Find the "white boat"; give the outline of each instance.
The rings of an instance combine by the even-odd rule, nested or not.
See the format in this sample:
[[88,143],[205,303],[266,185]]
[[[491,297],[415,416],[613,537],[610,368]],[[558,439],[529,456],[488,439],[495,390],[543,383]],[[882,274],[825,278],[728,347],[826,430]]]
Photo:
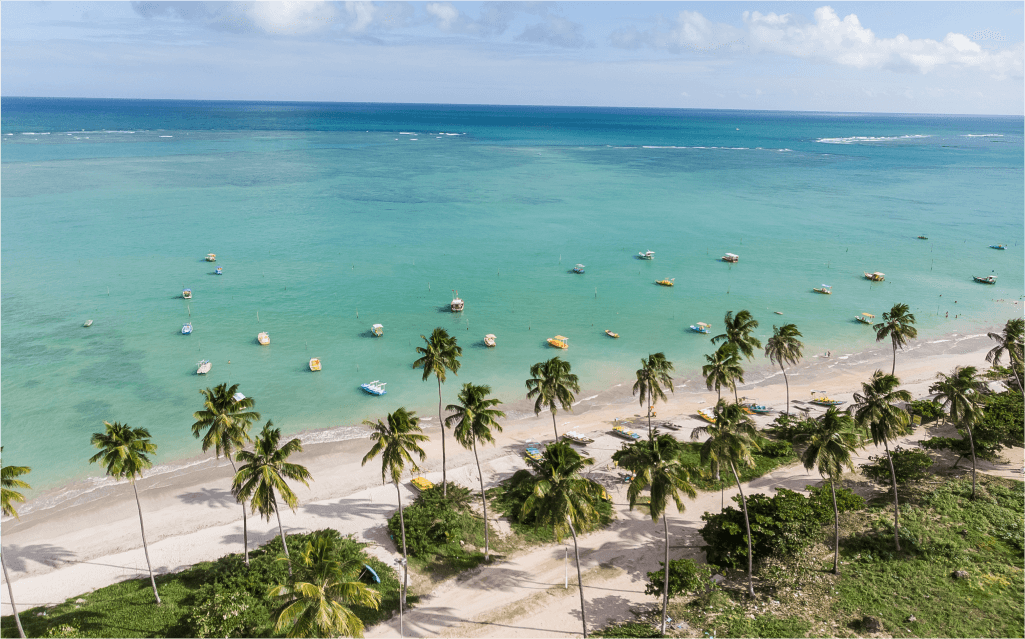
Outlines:
[[879,272],[869,273],[865,272],[864,275],[865,279],[872,281],[879,282],[884,281],[885,277],[884,273]]
[[193,329],[191,322],[189,322],[184,324],[180,332],[184,335],[188,335],[192,333]]
[[665,421],[657,425],[668,429],[675,430],[679,430],[683,427],[670,421]]
[[977,276],[973,276],[974,281],[981,283],[988,284],[995,284],[997,280],[997,276],[993,275],[982,277]]
[[464,310],[464,301],[458,297],[458,291],[453,289],[453,299],[450,305],[451,312],[460,312]]
[[813,291],[822,294],[831,295],[831,285],[822,284],[820,288],[813,288]]
[[236,392],[232,397],[232,400],[237,403],[247,398],[246,397],[246,396],[240,392]]
[[573,272],[580,274],[583,274],[585,271],[585,265],[581,264],[576,264],[574,268],[573,267]]
[[707,421],[714,424],[715,422],[715,416],[714,411],[710,408],[702,408],[697,411],[698,415]]
[[619,436],[632,441],[636,441],[640,440],[640,435],[633,431],[625,428],[619,425],[615,425],[612,430],[615,435]]
[[200,375],[209,373],[212,367],[211,361],[206,360],[201,360],[197,365],[197,370],[196,374]]
[[638,258],[640,259],[649,260],[653,260],[655,253],[649,250],[645,252],[638,252]]
[[383,325],[379,324],[374,324],[371,328],[371,333],[376,337],[383,336]]
[[187,288],[183,290],[182,294],[182,298],[187,299],[192,299],[192,290]]
[[205,259],[207,260],[205,261],[211,262],[215,262],[216,260],[216,254],[212,253],[209,254],[208,253]]
[[576,443],[583,445],[594,443],[594,439],[581,434],[574,431],[569,431],[563,435],[564,438]]
[[493,334],[487,334],[484,338],[484,342],[485,346],[490,347],[496,347],[496,336]]
[[93,320],[89,319],[83,324],[83,327],[89,327],[93,324]]
[[321,362],[319,358],[311,358],[309,361],[309,366],[310,370],[314,372],[321,371]]
[[270,340],[268,332],[260,332],[257,337],[257,341],[262,345],[270,345]]
[[690,328],[693,332],[704,334],[708,334],[710,331],[711,325],[707,323],[701,322],[697,322],[696,325],[691,325]]
[[871,325],[875,317],[873,314],[865,313],[860,314],[862,315],[855,316],[855,320],[860,323],[866,324],[867,325]]
[[386,394],[386,390],[385,389],[386,383],[375,380],[373,382],[362,384],[360,388],[369,394],[380,396]]
[[720,259],[724,262],[735,263],[739,262],[739,256],[735,254],[731,253],[727,253]]

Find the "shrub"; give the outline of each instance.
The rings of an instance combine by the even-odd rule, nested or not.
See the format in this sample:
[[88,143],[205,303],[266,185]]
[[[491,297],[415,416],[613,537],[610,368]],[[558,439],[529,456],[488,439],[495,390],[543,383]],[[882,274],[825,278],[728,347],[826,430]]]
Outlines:
[[1023,393],[1014,391],[1007,391],[1001,393],[984,396],[984,417],[981,423],[973,428],[973,435],[980,441],[990,441],[1000,446],[996,452],[1005,447],[1025,447],[1025,431],[1022,426],[1025,421],[1025,406],[1023,406]]
[[[554,541],[555,536],[550,527],[537,528],[535,514],[523,515],[522,506],[531,493],[531,471],[522,469],[503,482],[497,488],[488,490],[488,495],[494,508],[509,519],[515,532],[526,537],[532,542],[543,543]],[[593,525],[577,532],[588,532],[608,526],[614,517],[614,511],[610,502],[602,499],[594,506],[598,514]]]
[[[441,486],[436,486],[422,492],[404,511],[406,546],[410,555],[420,559],[429,559],[440,555],[462,562],[478,554],[483,559],[483,553],[468,553],[459,542],[463,541],[478,546],[483,546],[483,519],[476,514],[470,506],[472,495],[468,488],[449,483],[447,496],[443,495]],[[402,530],[399,515],[397,511],[388,521],[389,529],[400,550]]]
[[[690,559],[681,559],[677,560],[670,560],[669,585],[669,598],[697,590],[708,584],[712,574],[710,567],[704,564],[699,565]],[[648,582],[645,588],[645,594],[655,596],[661,599],[664,592],[663,588],[665,579],[664,562],[658,562],[663,568],[656,571],[647,573]]]
[[913,415],[918,415],[922,418],[922,422],[925,423],[938,420],[947,416],[938,402],[930,400],[917,400],[912,402],[908,406],[908,412]]
[[766,432],[783,441],[792,442],[796,436],[809,434],[817,430],[818,425],[814,419],[807,417],[803,418],[793,415],[779,414]]
[[[833,496],[828,483],[821,486],[806,486],[805,489],[810,493],[808,497],[809,503],[813,510],[817,521],[822,524],[834,521]],[[835,489],[837,509],[840,513],[862,510],[865,506],[865,499],[848,489],[837,485]]]
[[614,638],[654,638],[665,637],[652,625],[647,623],[635,622],[623,622],[625,623],[614,624],[600,630],[593,632],[591,636],[595,637]]
[[192,629],[191,636],[202,638],[213,637],[249,637],[257,635],[257,629],[267,621],[269,613],[263,602],[249,594],[246,590],[227,590],[216,582],[202,586],[195,596],[196,602],[192,607],[186,623]]
[[[929,455],[918,449],[908,449],[898,446],[889,454],[892,460],[894,475],[898,484],[903,484],[918,481],[928,476],[927,470],[932,466],[933,462]],[[885,454],[869,457],[869,463],[860,465],[861,472],[868,478],[879,485],[892,488],[892,483],[889,463]]]
[[764,444],[761,449],[762,454],[766,456],[775,458],[786,457],[794,454],[793,446],[790,441],[775,441]]

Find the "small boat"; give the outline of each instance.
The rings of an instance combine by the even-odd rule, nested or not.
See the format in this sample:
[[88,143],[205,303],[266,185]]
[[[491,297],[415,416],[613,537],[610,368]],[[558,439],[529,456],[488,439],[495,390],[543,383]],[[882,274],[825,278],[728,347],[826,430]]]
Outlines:
[[182,298],[185,299],[192,299],[192,290],[187,288],[182,291]]
[[429,489],[434,487],[434,484],[422,476],[411,479],[411,485],[419,492],[423,492]]
[[990,248],[998,250],[1006,250],[1006,245],[1000,244],[996,244],[994,245],[990,245]]
[[574,268],[572,269],[574,273],[583,274],[585,271],[585,265],[581,264],[576,264]]
[[870,326],[875,318],[873,314],[863,313],[855,317],[856,321]]
[[207,260],[205,261],[211,262],[215,262],[216,260],[216,254],[212,253],[209,254],[208,253],[205,259]]
[[619,425],[615,425],[617,426],[613,426],[613,434],[614,434],[629,440],[636,441],[641,439],[641,436],[635,432],[631,430],[627,429]]
[[822,284],[820,288],[814,288],[813,291],[822,294],[831,295],[831,286],[829,285]]
[[672,430],[680,430],[682,427],[679,425],[669,421],[664,421],[657,425],[658,426]]
[[645,252],[638,252],[638,258],[640,259],[649,260],[653,260],[655,252],[649,250]]
[[212,366],[211,362],[207,360],[201,360],[197,365],[197,375],[207,374],[211,370]]
[[574,443],[585,445],[589,444],[594,443],[594,439],[575,432],[576,431],[569,431],[563,435],[564,438]]
[[240,392],[236,392],[232,397],[232,400],[237,403],[247,398],[246,397],[246,396]]
[[739,262],[739,256],[735,254],[731,253],[727,253],[719,259],[724,262],[735,263]]
[[552,346],[556,348],[564,349],[568,349],[568,338],[560,335],[556,335],[555,337],[547,339],[547,342]]
[[379,324],[374,324],[371,328],[371,333],[376,337],[383,336],[383,325]]
[[258,343],[262,345],[270,345],[270,340],[268,332],[262,332],[258,334],[257,339]]
[[668,279],[669,278],[657,281],[656,280],[656,284],[663,286],[669,287],[673,287],[675,279],[676,278]]
[[981,283],[988,284],[995,284],[997,280],[997,276],[993,275],[983,277],[973,276],[974,281]]
[[924,235],[921,235],[917,236],[917,239],[923,240],[927,240],[930,239],[926,236]]
[[699,322],[695,325],[691,325],[690,328],[693,332],[704,334],[708,334],[710,331],[711,325],[703,322]]
[[783,312],[778,311],[774,311],[775,314],[779,315],[783,315]]
[[464,301],[457,297],[459,292],[453,289],[453,299],[450,305],[450,312],[460,312],[464,310]]
[[484,338],[484,342],[485,346],[490,347],[496,347],[496,336],[493,334],[487,334]]
[[380,577],[376,571],[371,567],[367,564],[363,564],[364,570],[360,577],[365,573],[372,579],[374,583],[381,583]]
[[864,273],[865,279],[872,281],[879,282],[884,281],[884,274],[880,272],[868,273]]
[[375,379],[373,382],[362,384],[359,388],[370,394],[380,396],[386,394],[385,385],[387,384]]
[[309,361],[309,366],[310,370],[314,372],[321,371],[321,360],[318,358],[311,358]]
[[741,405],[751,413],[760,414],[767,414],[771,413],[773,409],[766,406],[757,404],[753,402],[748,402]]
[[218,275],[223,275],[223,267],[218,266],[218,267],[215,268],[215,274]]
[[528,447],[525,451],[525,457],[531,460],[539,462],[543,460],[543,454],[541,450],[532,447]]
[[809,400],[810,403],[822,406],[839,406],[847,402],[841,400],[834,400],[824,396],[821,397],[817,397]]
[[192,333],[193,331],[193,327],[191,323],[192,322],[189,322],[184,324],[180,332],[184,335],[188,335]]
[[702,408],[697,411],[697,413],[700,417],[711,423],[715,424],[715,414],[711,408]]
[[93,324],[93,320],[89,319],[84,322],[83,327],[89,327]]
[[604,331],[607,336],[614,338],[618,338],[620,337],[618,333],[613,332],[607,329]]

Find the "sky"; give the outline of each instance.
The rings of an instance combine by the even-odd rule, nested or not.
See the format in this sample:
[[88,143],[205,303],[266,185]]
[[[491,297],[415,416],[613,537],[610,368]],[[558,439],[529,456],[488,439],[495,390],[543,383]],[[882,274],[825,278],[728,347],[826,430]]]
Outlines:
[[98,2],[27,2],[6,0],[0,3],[0,96],[598,106],[864,112],[1022,115],[1025,111],[1023,60],[1025,21],[1022,2]]

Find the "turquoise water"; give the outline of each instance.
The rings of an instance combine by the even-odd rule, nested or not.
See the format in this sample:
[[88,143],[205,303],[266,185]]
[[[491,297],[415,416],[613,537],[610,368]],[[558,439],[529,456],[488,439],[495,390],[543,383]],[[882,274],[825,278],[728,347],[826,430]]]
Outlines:
[[[529,365],[560,353],[571,362],[586,395],[631,378],[640,356],[663,350],[681,372],[692,375],[712,346],[686,327],[699,320],[720,328],[725,310],[751,309],[765,339],[774,323],[796,322],[810,352],[859,350],[873,344],[872,330],[851,320],[861,311],[880,315],[897,301],[910,304],[924,335],[979,329],[1006,321],[1023,292],[1023,123],[1021,118],[856,115],[672,110],[15,99],[2,99],[2,431],[6,461],[33,467],[32,484],[42,489],[100,473],[88,464],[90,435],[113,419],[151,429],[162,463],[199,453],[189,428],[203,388],[227,380],[257,399],[257,410],[288,432],[358,424],[404,405],[430,415],[436,410],[436,386],[410,367],[419,337],[440,325],[456,335],[464,349],[462,370],[446,387],[446,403],[453,401],[457,382],[490,383],[505,402],[521,400]],[[385,397],[365,396],[358,385],[375,379],[389,383]],[[570,337],[569,351],[554,351],[544,341],[557,333]],[[464,314],[447,313],[452,288],[467,302]],[[1000,277],[993,288],[970,280],[993,271]],[[867,283],[862,271],[885,271],[886,283]],[[199,359],[214,363],[210,376],[194,375]],[[323,372],[309,373],[306,361],[315,355],[323,360]],[[741,255],[735,266],[717,261],[727,251]],[[822,283],[833,285],[832,297],[810,292]],[[498,348],[483,348],[485,333],[497,334]],[[369,337],[372,323],[384,324],[384,338]],[[223,277],[202,256],[214,251]],[[270,332],[271,346],[255,343],[259,331]],[[650,263],[634,257],[649,248],[657,253]],[[676,278],[672,289],[654,285],[661,278]],[[181,324],[191,320],[196,331],[182,337]],[[584,276],[569,272],[576,262],[587,266]]]

